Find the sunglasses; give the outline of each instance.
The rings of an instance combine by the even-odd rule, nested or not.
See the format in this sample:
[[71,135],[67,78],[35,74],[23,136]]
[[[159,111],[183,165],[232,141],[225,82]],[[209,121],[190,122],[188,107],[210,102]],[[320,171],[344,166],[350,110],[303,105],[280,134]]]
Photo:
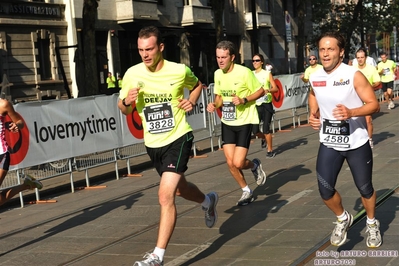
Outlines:
[[256,60],[252,60],[252,62],[261,62],[261,60],[259,59],[254,59]]
[[310,58],[309,61],[317,60],[316,59],[316,58]]

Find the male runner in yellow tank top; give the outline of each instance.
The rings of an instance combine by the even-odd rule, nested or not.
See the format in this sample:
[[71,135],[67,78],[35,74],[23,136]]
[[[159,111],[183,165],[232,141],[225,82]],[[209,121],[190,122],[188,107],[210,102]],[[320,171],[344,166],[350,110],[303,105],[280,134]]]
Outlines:
[[[165,251],[174,229],[177,217],[177,212],[175,204],[175,196],[177,195],[200,204],[205,212],[205,223],[210,228],[214,225],[217,219],[216,207],[218,200],[218,195],[214,192],[204,195],[196,185],[187,181],[185,175],[193,141],[193,135],[191,127],[186,120],[186,112],[191,111],[201,93],[202,84],[187,66],[165,60],[162,53],[164,49],[160,31],[154,26],[144,27],[139,33],[138,42],[138,49],[142,62],[128,69],[123,78],[123,86],[120,92],[118,106],[124,115],[130,114],[133,110],[131,105],[135,103],[138,112],[143,122],[144,140],[147,152],[158,173],[161,177],[158,194],[161,209],[157,243],[153,252],[145,255],[143,261],[136,261],[134,266],[152,266],[163,265]],[[184,99],[184,88],[188,88],[190,92],[189,99]]]
[[242,190],[242,195],[236,204],[239,206],[247,205],[253,201],[253,192],[249,187],[246,181],[242,170],[247,169],[251,169],[256,181],[258,185],[264,185],[266,180],[266,176],[259,159],[250,160],[246,158],[250,143],[253,124],[259,124],[259,120],[255,104],[255,100],[264,95],[264,90],[261,84],[249,68],[234,63],[235,55],[235,47],[233,43],[229,41],[220,41],[216,47],[216,57],[219,69],[215,71],[214,80],[214,91],[215,97],[214,102],[208,104],[207,109],[208,112],[213,112],[218,108],[222,107],[222,133],[223,149],[230,172]]

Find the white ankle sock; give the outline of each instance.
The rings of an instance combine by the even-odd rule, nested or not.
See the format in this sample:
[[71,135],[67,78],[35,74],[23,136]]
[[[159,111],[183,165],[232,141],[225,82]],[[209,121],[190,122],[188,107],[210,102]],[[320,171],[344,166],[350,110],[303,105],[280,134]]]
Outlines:
[[155,247],[154,252],[153,250],[153,254],[157,255],[161,262],[162,260],[163,262],[163,258],[166,250],[164,249],[160,249],[162,248]]
[[251,190],[248,186],[248,184],[246,187],[242,188],[242,191],[251,192]]
[[367,224],[374,224],[376,220],[375,217],[371,219],[368,217],[367,218]]
[[337,215],[338,220],[343,221],[348,219],[347,212],[344,210],[343,214],[342,214],[338,216]]
[[209,208],[210,204],[210,199],[208,195],[205,195],[205,198],[201,205],[203,206],[201,207],[208,208]]

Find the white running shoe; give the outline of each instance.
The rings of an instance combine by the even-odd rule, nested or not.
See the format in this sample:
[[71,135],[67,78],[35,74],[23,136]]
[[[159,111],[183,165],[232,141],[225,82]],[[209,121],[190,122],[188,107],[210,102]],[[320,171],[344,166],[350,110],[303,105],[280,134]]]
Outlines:
[[330,240],[331,244],[335,246],[340,246],[345,243],[345,242],[347,238],[347,232],[350,226],[352,225],[353,221],[353,216],[346,211],[347,219],[348,220],[338,220],[334,222],[336,225],[332,233]]
[[374,224],[367,224],[366,234],[367,232],[368,234],[366,241],[367,246],[371,248],[376,248],[382,245],[382,238],[379,230],[380,224],[378,220],[376,220]]

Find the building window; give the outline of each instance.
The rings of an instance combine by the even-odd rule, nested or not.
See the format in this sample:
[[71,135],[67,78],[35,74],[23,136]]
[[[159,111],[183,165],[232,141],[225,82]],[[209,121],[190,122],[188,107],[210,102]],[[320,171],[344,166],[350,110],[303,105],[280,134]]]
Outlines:
[[38,81],[42,80],[58,80],[57,73],[57,62],[55,56],[56,52],[55,51],[55,34],[43,29],[31,33],[34,50],[35,66],[35,73]]
[[183,6],[193,6],[191,5],[199,6],[197,5],[211,7],[211,1],[209,0],[198,0],[193,3],[195,4],[191,3],[194,1],[192,0],[183,0]]
[[39,73],[41,77],[41,80],[51,80],[52,78],[51,68],[50,53],[50,40],[48,39],[44,39],[38,38],[37,42],[38,54],[38,60],[40,65],[39,69]]

